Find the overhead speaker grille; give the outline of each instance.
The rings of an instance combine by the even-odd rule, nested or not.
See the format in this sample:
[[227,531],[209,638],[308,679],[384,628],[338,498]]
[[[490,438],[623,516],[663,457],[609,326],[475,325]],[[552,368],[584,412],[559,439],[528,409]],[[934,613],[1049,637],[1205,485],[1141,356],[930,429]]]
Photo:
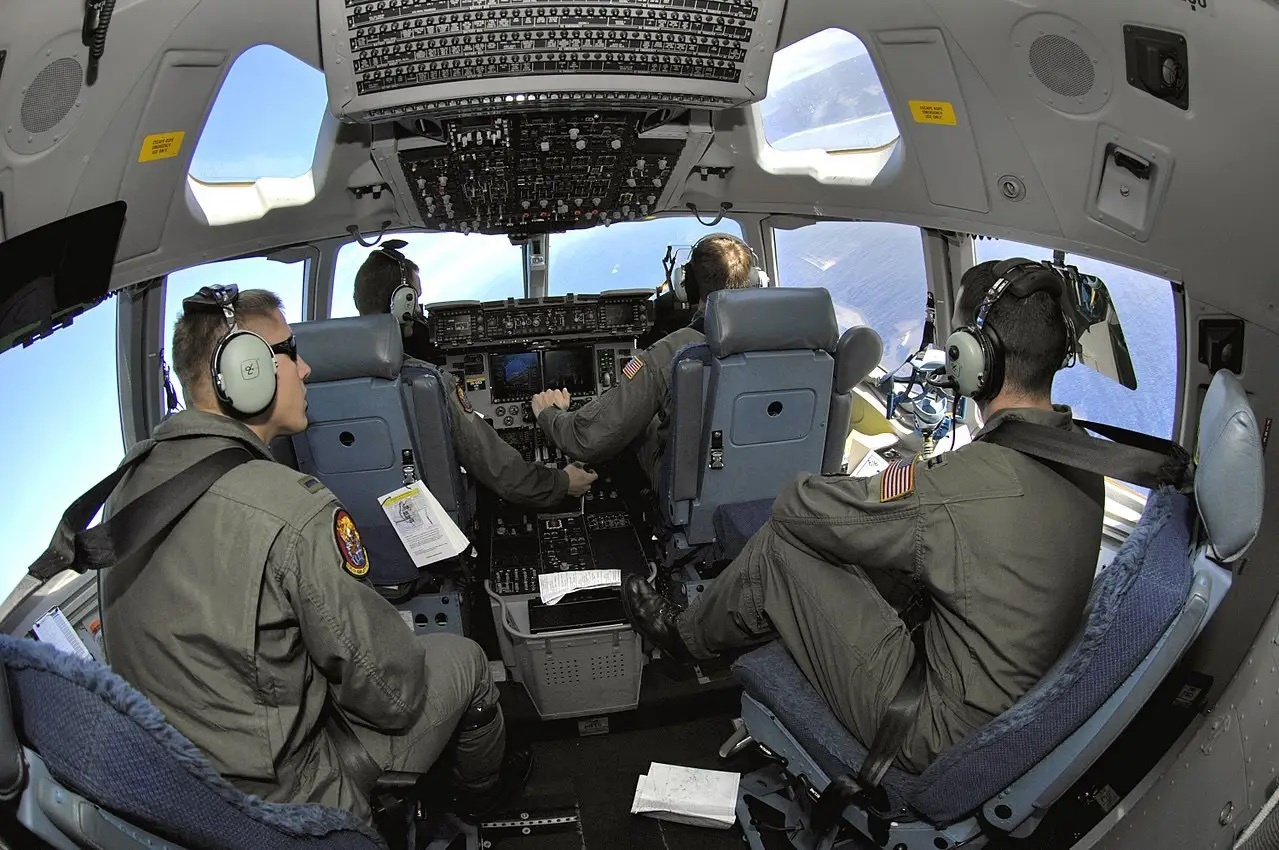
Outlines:
[[83,75],[83,70],[78,60],[69,56],[54,61],[44,68],[27,89],[20,110],[22,127],[29,133],[36,134],[46,133],[58,125],[70,112],[80,94]]
[[1014,27],[1012,35],[1014,57],[1033,94],[1042,102],[1060,111],[1075,114],[1096,112],[1108,101],[1113,88],[1110,64],[1101,46],[1090,33],[1074,21],[1054,13],[1037,13],[1024,18]]
[[1076,42],[1055,33],[1038,37],[1031,45],[1029,55],[1031,67],[1039,81],[1050,90],[1063,96],[1077,98],[1084,96],[1092,89],[1096,77],[1090,57]]

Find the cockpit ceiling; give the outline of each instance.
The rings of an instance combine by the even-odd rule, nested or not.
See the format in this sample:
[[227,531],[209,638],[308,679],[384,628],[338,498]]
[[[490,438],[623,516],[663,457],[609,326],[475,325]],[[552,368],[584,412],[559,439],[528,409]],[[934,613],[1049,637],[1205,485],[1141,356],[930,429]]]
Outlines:
[[[763,215],[785,228],[811,217],[874,219],[1008,238],[1076,252],[1181,280],[1194,297],[1279,331],[1279,319],[1254,293],[1274,282],[1268,236],[1279,179],[1273,144],[1279,89],[1258,84],[1278,71],[1279,10],[1265,0],[1095,3],[937,3],[926,0],[795,0],[602,0],[598,2],[345,0],[119,0],[97,50],[85,44],[83,2],[50,0],[37,4],[7,4],[0,14],[0,188],[6,237],[121,198],[129,204],[112,286],[120,287],[179,268],[318,238],[405,228],[523,235],[695,210],[708,220],[725,210],[748,225]],[[309,177],[315,197],[286,200],[253,220],[212,225],[202,206],[211,190],[189,177],[191,155],[229,66],[249,47],[268,42],[325,73],[330,103]],[[843,28],[864,42],[901,136],[879,149],[851,153],[779,150],[765,141],[759,103],[767,95],[774,51],[829,28]]]

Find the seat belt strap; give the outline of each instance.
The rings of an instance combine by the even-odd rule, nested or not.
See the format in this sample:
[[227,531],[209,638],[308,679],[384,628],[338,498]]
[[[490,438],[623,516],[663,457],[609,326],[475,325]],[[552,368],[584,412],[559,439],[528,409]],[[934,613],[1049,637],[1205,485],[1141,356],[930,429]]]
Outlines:
[[149,455],[150,448],[115,470],[75,501],[64,513],[48,547],[29,568],[28,572],[37,579],[46,580],[69,568],[81,573],[88,569],[99,570],[124,561],[136,554],[167,529],[221,477],[235,467],[256,458],[246,447],[232,447],[214,453],[132,501],[108,520],[91,529],[85,530],[127,472]]
[[917,721],[926,685],[927,657],[925,649],[924,626],[931,614],[932,600],[926,589],[921,588],[899,614],[907,626],[916,649],[912,664],[905,678],[880,719],[873,742],[856,776],[850,774],[832,778],[814,805],[813,820],[818,834],[825,834],[836,828],[845,809],[854,803],[862,805],[868,816],[867,826],[872,838],[884,847],[888,837],[888,821],[892,816],[888,795],[881,782]]
[[1109,438],[1104,440],[1077,432],[1014,420],[1000,423],[980,439],[1051,462],[1084,470],[1150,488],[1170,485],[1185,493],[1193,486],[1194,464],[1185,449],[1176,443],[1110,426],[1080,421],[1076,423]]

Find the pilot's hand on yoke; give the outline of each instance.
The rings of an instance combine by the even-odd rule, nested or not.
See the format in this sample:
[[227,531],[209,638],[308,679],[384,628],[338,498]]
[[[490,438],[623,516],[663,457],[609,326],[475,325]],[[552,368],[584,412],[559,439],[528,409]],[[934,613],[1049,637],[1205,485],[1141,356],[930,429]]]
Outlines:
[[531,400],[531,406],[534,418],[538,418],[541,412],[551,406],[556,406],[564,410],[568,410],[571,403],[571,396],[566,390],[558,389],[556,390],[546,390],[533,396]]
[[583,495],[591,489],[591,485],[598,479],[597,473],[589,470],[576,461],[567,465],[564,469],[568,476],[568,495],[572,497],[578,497]]

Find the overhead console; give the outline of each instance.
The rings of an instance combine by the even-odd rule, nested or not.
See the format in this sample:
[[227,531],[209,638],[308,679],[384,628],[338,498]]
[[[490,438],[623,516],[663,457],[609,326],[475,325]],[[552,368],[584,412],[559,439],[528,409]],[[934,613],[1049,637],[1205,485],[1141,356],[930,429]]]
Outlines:
[[528,235],[634,220],[669,207],[711,142],[710,111],[752,103],[765,96],[785,0],[612,0],[567,4],[512,0],[319,0],[324,66],[331,106],[342,120],[375,123],[372,157],[406,224],[443,232]]
[[635,220],[667,206],[707,147],[711,138],[709,120],[692,114],[646,129],[647,124],[670,119],[641,112],[604,111],[528,112],[414,123],[424,135],[406,136],[398,125],[376,133],[371,155],[385,182],[391,187],[402,217],[428,230],[468,233],[507,233],[517,236]]
[[319,16],[329,100],[338,117],[348,121],[373,122],[422,116],[439,119],[534,108],[589,109],[605,103],[643,111],[655,108],[721,108],[751,103],[764,97],[785,0],[600,0],[583,4],[527,0],[319,0]]

